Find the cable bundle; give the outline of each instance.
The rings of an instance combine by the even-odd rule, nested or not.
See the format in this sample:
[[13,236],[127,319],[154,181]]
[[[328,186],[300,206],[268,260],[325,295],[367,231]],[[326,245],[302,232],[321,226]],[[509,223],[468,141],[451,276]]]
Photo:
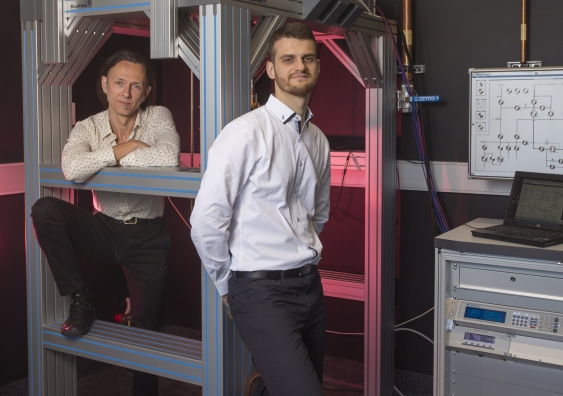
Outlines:
[[[412,103],[413,127],[415,132],[415,139],[419,157],[422,167],[429,194],[429,200],[431,207],[431,213],[433,220],[434,235],[438,235],[435,225],[437,224],[441,234],[448,231],[449,227],[439,200],[437,195],[430,167],[430,162],[427,155],[423,125],[417,103]],[[401,72],[401,76],[410,98],[415,97],[410,85],[406,77],[405,69],[390,25],[387,19],[379,7],[375,3],[375,7],[383,19],[392,40],[396,56]],[[410,54],[405,45],[405,50],[410,63],[413,64]],[[400,34],[403,35],[403,31],[398,21]],[[415,79],[413,74],[413,84],[417,86]],[[402,42],[405,43],[406,39],[402,36]]]

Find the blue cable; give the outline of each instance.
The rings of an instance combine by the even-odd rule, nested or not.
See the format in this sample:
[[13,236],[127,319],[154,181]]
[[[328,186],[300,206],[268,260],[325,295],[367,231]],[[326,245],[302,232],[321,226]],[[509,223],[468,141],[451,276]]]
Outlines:
[[[432,207],[438,227],[441,233],[447,232],[449,228],[436,192],[432,175],[429,168],[427,173],[425,165],[428,162],[425,150],[423,146],[422,139],[421,123],[417,105],[415,103],[411,106],[413,118],[413,125],[415,132],[415,140],[424,176],[430,192],[432,200]],[[382,17],[392,40],[396,56],[401,72],[401,77],[408,93],[412,99],[414,96],[409,84],[406,78],[406,74],[391,27],[387,19],[379,7],[375,5]]]

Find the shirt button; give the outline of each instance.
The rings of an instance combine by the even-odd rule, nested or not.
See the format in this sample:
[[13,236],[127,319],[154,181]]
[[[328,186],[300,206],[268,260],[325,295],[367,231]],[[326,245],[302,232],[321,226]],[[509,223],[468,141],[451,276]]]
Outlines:
[[298,216],[297,221],[298,222],[300,222],[300,218]]
[[302,164],[304,163],[300,162],[299,165],[299,167],[302,167]]

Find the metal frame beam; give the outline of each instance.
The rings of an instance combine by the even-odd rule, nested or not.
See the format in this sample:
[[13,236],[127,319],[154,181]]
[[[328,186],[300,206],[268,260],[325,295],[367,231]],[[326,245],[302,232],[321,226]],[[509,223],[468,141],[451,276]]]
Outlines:
[[[249,69],[250,37],[250,14],[249,10],[227,5],[213,4],[200,6],[199,18],[200,30],[201,65],[200,74],[200,126],[202,131],[201,148],[201,168],[202,176],[207,167],[208,151],[223,127],[235,118],[250,111],[250,73]],[[222,300],[202,265],[202,284],[203,364],[204,376],[203,395],[243,394],[246,377],[252,372],[251,356],[243,343],[233,323],[224,311]]]
[[286,18],[281,16],[261,16],[252,30],[250,64],[250,74],[251,78],[255,76],[267,54],[269,41],[274,32],[285,23]]
[[371,47],[368,37],[362,32],[356,32],[350,31],[346,33],[346,38],[357,68],[358,72],[363,80],[364,85],[368,88],[382,88],[382,74]]
[[358,81],[363,86],[365,86],[365,83],[358,70],[358,68],[354,62],[333,39],[327,39],[321,38],[319,41],[323,43],[333,54],[346,68]]
[[199,27],[187,14],[181,14],[179,17],[178,27],[179,35],[179,56],[186,64],[198,79],[200,79],[200,57],[199,34]]
[[48,64],[59,63],[63,63],[67,61],[66,44],[66,30],[64,14],[64,0],[42,0],[43,16],[43,31],[41,43],[42,49],[42,62]]
[[396,89],[396,74],[393,47],[389,36],[371,37],[369,49],[374,53],[384,69],[382,88],[370,87],[366,89],[366,192],[365,239],[365,279],[366,285],[364,299],[364,395],[389,395],[393,393],[394,383],[394,301],[395,255],[394,240],[395,236],[396,148],[396,115],[394,106]]
[[150,17],[151,20],[150,27],[151,58],[155,59],[174,58],[178,58],[178,0],[150,0],[150,8],[151,6]]

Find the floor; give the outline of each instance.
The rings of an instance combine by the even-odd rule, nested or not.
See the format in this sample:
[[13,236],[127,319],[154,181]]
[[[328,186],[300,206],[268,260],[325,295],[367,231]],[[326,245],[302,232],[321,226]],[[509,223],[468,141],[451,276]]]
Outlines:
[[[78,396],[131,396],[132,373],[127,369],[83,358],[78,358],[77,374],[78,384]],[[325,396],[356,396],[363,395],[363,362],[329,356],[325,356],[325,373],[324,382]],[[395,385],[400,392],[395,395],[414,396],[432,396],[432,376],[395,370]],[[159,381],[159,394],[166,396],[200,396],[202,392],[202,387],[161,377]],[[27,396],[29,393],[27,377],[23,379],[0,387],[0,396]],[[196,339],[201,337],[198,331],[174,327],[167,327],[166,332]]]
[[[132,374],[126,369],[84,359],[79,358],[78,368],[79,372],[78,389],[77,396],[131,396],[131,388]],[[327,374],[324,384],[325,396],[356,396],[363,395],[363,363],[327,356]],[[432,396],[432,376],[395,370],[396,385],[403,396]],[[199,396],[203,393],[201,387],[164,378],[160,378],[159,383],[159,394],[166,396]],[[0,396],[28,396],[29,394],[27,378],[0,387]],[[344,366],[346,373],[343,377],[341,370]],[[83,373],[85,367],[87,367],[87,373]],[[338,370],[338,372],[331,372],[331,370]],[[332,365],[332,369],[328,368]]]

